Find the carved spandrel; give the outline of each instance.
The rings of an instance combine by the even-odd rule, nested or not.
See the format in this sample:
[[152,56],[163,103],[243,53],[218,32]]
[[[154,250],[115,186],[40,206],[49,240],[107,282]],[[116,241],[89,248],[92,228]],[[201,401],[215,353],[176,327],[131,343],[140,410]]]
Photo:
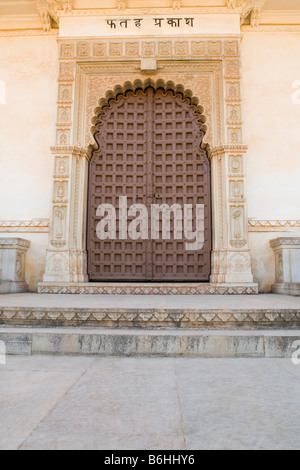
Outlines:
[[[204,114],[207,120],[206,123],[208,130],[205,137],[205,142],[211,143],[213,141],[212,128],[213,90],[212,77],[206,74],[199,73],[196,75],[185,74],[175,75],[159,73],[156,79],[163,79],[166,83],[171,78],[174,83],[184,83],[186,88],[193,90],[194,95],[198,97],[201,105],[204,109]],[[107,90],[112,89],[117,85],[125,83],[128,79],[128,75],[120,76],[106,76],[100,77],[96,75],[92,75],[88,76],[87,89],[86,126],[85,142],[87,146],[94,142],[93,136],[91,135],[92,119],[94,116],[94,111],[98,104],[100,99],[105,96]],[[144,76],[138,74],[135,78],[144,80]]]

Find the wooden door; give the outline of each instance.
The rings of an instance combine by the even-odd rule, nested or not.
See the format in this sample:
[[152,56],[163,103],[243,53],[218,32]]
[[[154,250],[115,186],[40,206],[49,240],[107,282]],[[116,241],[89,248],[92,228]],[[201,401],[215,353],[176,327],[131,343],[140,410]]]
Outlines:
[[[157,90],[150,87],[145,91],[129,92],[110,102],[110,106],[105,109],[98,125],[95,137],[99,147],[93,154],[89,166],[87,247],[88,251],[88,272],[91,281],[208,281],[210,273],[211,230],[210,164],[206,151],[200,148],[203,137],[199,115],[188,99],[183,99],[181,94],[175,94],[171,91]],[[184,205],[195,208],[189,212],[191,228],[195,231],[195,213],[197,204],[204,206],[202,223],[204,243],[200,250],[187,250],[184,228],[184,221],[178,225],[174,211],[170,211],[170,237],[163,239],[162,223],[154,238],[151,229],[153,225],[153,205],[166,204],[170,207],[177,203],[177,210],[184,216]],[[126,203],[128,207],[134,204],[142,204],[146,207],[148,216],[148,236],[135,240],[125,235],[126,227],[119,226],[122,219],[122,209],[119,211],[120,197],[127,197]],[[104,240],[100,240],[95,230],[102,216],[96,216],[97,208],[103,204],[109,204],[115,208],[116,230],[114,240],[110,237]],[[135,218],[128,216],[128,225]]]

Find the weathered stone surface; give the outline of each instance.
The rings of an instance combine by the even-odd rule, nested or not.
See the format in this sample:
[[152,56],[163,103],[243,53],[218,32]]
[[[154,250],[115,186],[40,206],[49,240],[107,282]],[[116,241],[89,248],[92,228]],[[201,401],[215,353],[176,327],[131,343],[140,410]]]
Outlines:
[[281,237],[270,241],[270,244],[273,249],[275,254],[276,276],[276,282],[272,287],[272,291],[275,293],[285,295],[291,295],[300,296],[300,237]]
[[300,339],[300,332],[285,331],[270,332],[258,330],[241,332],[229,330],[201,331],[189,330],[127,330],[116,330],[65,328],[32,328],[28,329],[12,328],[0,328],[0,340],[7,344],[7,354],[54,354],[58,355],[71,354],[77,355],[122,356],[199,357],[230,357],[234,358],[249,357],[291,357],[293,343]]
[[30,241],[19,238],[13,238],[0,238],[0,294],[13,293],[26,292],[28,289],[25,280],[25,256],[26,252],[30,246]]
[[300,405],[299,387],[300,367],[293,364],[291,359],[207,359],[191,358],[65,357],[36,355],[15,357],[9,356],[5,366],[0,366],[0,423],[0,449],[54,449],[153,450],[246,449],[300,449],[299,435]]
[[0,325],[51,327],[49,326],[77,326],[111,328],[145,328],[220,329],[300,328],[300,306],[297,298],[293,297],[272,295],[248,296],[246,303],[243,296],[192,296],[154,295],[146,297],[142,295],[113,295],[109,296],[85,295],[81,296],[73,295],[64,296],[58,295],[19,294],[2,296],[0,300]]

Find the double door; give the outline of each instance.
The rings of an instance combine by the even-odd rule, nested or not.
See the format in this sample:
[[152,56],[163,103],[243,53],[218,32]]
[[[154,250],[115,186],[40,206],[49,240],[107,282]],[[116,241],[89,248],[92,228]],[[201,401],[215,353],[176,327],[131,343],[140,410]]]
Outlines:
[[[129,92],[112,101],[103,111],[95,136],[99,148],[93,152],[89,165],[87,239],[88,261],[89,281],[208,281],[210,273],[211,228],[210,164],[206,151],[200,148],[203,136],[198,112],[182,95],[149,88],[145,91]],[[191,245],[192,232],[196,233],[199,244]],[[101,227],[107,231],[107,236],[98,235]],[[158,209],[164,203],[165,211]],[[105,207],[115,208],[105,211]]]

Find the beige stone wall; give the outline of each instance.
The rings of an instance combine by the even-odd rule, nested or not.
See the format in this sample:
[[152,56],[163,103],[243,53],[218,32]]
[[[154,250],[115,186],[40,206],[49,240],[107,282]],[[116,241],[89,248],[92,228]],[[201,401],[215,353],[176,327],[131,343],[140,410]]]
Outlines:
[[[244,123],[245,141],[249,147],[246,160],[247,164],[247,176],[249,217],[267,220],[300,220],[300,135],[299,131],[300,113],[300,105],[293,104],[292,97],[296,90],[292,88],[293,81],[300,80],[299,60],[300,54],[300,34],[286,33],[259,33],[244,33],[242,45],[242,85],[244,113]],[[259,282],[260,290],[269,291],[275,278],[275,263],[274,254],[269,245],[269,240],[280,236],[284,236],[284,232],[250,233],[250,246],[252,253],[253,269],[255,280]],[[286,235],[291,237],[291,229],[287,227]]]
[[[52,183],[53,163],[50,147],[54,143],[57,84],[57,45],[55,37],[37,37],[0,37],[0,80],[6,84],[6,104],[0,104],[0,219],[16,219],[49,218]],[[27,272],[26,279],[31,289],[36,289],[38,281],[42,279],[45,261],[45,253],[48,240],[48,233],[19,233],[9,233],[10,236],[17,236],[33,241],[27,255]],[[0,237],[8,236],[8,233],[0,233]]]

